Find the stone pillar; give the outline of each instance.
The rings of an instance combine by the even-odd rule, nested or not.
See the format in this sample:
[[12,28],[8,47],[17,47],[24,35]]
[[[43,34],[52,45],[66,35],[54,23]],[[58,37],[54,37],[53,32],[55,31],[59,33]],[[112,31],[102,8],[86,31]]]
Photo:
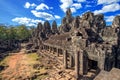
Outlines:
[[48,46],[49,48],[49,52],[51,52],[51,49],[50,48],[52,47]]
[[57,49],[57,56],[59,56],[59,49]]
[[50,47],[50,52],[52,52],[52,47]]
[[47,49],[45,44],[45,51]]
[[47,50],[47,44],[46,46],[46,52]]
[[55,52],[55,48],[53,46],[53,55]]
[[65,49],[63,54],[64,64],[64,68],[67,69],[67,51]]
[[50,47],[48,45],[48,51],[50,51]]
[[80,67],[80,75],[83,75],[83,51],[80,51],[80,57],[79,61],[80,59],[80,65],[79,63]]
[[48,45],[47,47],[47,52],[48,50]]
[[52,47],[50,47],[50,52],[52,52]]
[[104,58],[100,58],[98,61],[98,67],[101,69],[99,70],[104,70],[104,66],[105,60]]
[[52,52],[54,55],[54,47],[52,47]]
[[87,74],[88,70],[88,59],[86,57],[82,57],[84,58],[83,61],[83,74]]
[[73,57],[74,56],[70,55],[70,67],[73,67]]
[[47,49],[47,44],[46,46],[46,51]]
[[44,51],[45,49],[45,44],[44,46]]
[[56,53],[56,48],[54,48],[54,52]]
[[100,69],[101,70],[105,70],[106,65],[105,64],[106,58],[105,57],[105,53],[107,52],[101,51],[100,54],[103,54],[99,56],[98,62],[98,66]]
[[47,46],[47,50],[49,50],[49,46]]
[[43,51],[44,49],[44,44],[42,47]]
[[46,44],[46,46],[46,51],[48,48]]
[[79,52],[76,52],[75,55],[75,72],[76,80],[80,79],[79,78]]
[[45,49],[45,44],[44,46],[44,51]]

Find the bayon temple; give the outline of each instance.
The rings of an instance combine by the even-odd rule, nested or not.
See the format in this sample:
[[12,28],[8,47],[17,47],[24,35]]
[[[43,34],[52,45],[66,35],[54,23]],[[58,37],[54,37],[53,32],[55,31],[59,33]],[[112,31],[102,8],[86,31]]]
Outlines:
[[[53,53],[59,57],[60,56],[62,56],[63,68],[67,69],[74,68],[72,69],[76,72],[75,73],[76,80],[82,80],[79,78],[83,77],[92,69],[96,70],[97,78],[95,75],[93,79],[97,80],[101,80],[99,79],[99,75],[100,73],[101,78],[103,78],[101,75],[103,75],[111,72],[112,69],[113,73],[115,69],[119,70],[120,66],[120,16],[116,16],[113,21],[111,26],[107,26],[105,20],[104,21],[104,16],[103,14],[99,14],[95,15],[95,14],[91,12],[87,12],[82,15],[81,17],[79,16],[73,17],[70,9],[68,9],[64,18],[62,19],[61,24],[58,28],[56,21],[53,21],[52,25],[47,21],[44,22],[44,24],[40,23],[39,22],[37,28],[35,28],[34,32],[33,32],[29,42],[26,47],[28,53],[37,51],[38,54],[40,54],[41,50],[45,50]],[[106,80],[105,79],[101,79],[104,80]]]

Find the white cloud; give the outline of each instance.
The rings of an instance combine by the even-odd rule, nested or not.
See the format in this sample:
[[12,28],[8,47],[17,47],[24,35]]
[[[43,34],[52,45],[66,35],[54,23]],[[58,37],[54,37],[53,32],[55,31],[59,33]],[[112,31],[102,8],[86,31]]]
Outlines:
[[105,16],[106,22],[113,22],[113,20],[115,17],[116,16],[120,16],[120,14],[115,14],[117,15],[112,16],[114,15],[110,16]]
[[33,13],[34,16],[45,19],[46,20],[53,20],[54,19],[53,15],[45,12],[39,12],[35,10],[32,10],[31,13]]
[[29,8],[31,4],[28,2],[26,2],[24,6],[25,8]]
[[83,8],[82,7],[80,3],[75,3],[71,5],[73,6],[71,7],[75,7],[77,9]]
[[92,5],[86,5],[86,7],[92,7]]
[[48,8],[51,9],[53,9],[53,7]]
[[61,17],[57,15],[53,15],[49,13],[45,12],[39,12],[35,10],[32,10],[31,12],[35,17],[44,18],[42,19],[49,20],[60,19]]
[[109,12],[113,12],[119,10],[120,10],[120,4],[116,3],[113,3],[113,4],[102,6],[104,7],[100,10],[95,10],[94,13],[96,14]]
[[73,4],[73,0],[61,0],[59,1],[63,4],[60,5],[61,10],[62,9],[65,13],[67,9],[68,8]]
[[49,9],[49,8],[46,4],[42,3],[36,7],[36,10],[42,10]]
[[106,22],[112,22],[115,16],[106,16],[105,19],[106,17]]
[[109,4],[119,2],[120,0],[108,0],[110,1],[106,0],[98,0],[98,4]]
[[82,8],[82,5],[79,3],[74,3],[70,6],[72,7],[70,8],[73,13],[77,11],[75,10]]
[[31,7],[33,7],[37,6],[34,2],[33,4],[32,2]]
[[[80,2],[86,1],[84,0],[61,0],[59,1],[63,4],[60,5],[61,10],[62,9],[65,13],[67,9],[70,8],[71,8],[71,10],[73,13],[77,11],[75,10],[82,8],[82,6]],[[73,1],[77,1],[79,3],[73,3]]]
[[77,11],[76,10],[73,6],[72,8],[70,8],[73,13]]
[[81,2],[85,2],[87,0],[76,0],[74,1]]
[[24,8],[36,7],[35,6],[37,5],[34,3],[30,4],[29,2],[26,2],[24,6]]
[[43,23],[44,21],[36,19],[37,20],[25,17],[17,17],[11,20],[14,22],[18,22],[17,23],[26,25],[27,26],[36,26],[38,23],[39,22]]
[[60,19],[61,17],[57,15],[55,15],[56,20],[57,19]]

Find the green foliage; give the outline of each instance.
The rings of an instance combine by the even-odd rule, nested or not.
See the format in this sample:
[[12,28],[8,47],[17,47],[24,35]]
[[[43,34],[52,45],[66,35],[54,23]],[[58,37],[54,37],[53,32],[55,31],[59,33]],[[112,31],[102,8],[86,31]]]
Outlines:
[[0,39],[5,40],[15,39],[16,40],[24,40],[29,38],[31,34],[32,30],[31,32],[31,29],[29,29],[24,25],[16,26],[12,27],[8,27],[1,25],[0,26]]
[[24,40],[22,39],[27,39],[30,35],[30,33],[31,35],[30,30],[26,29],[28,28],[23,25],[17,27],[17,32],[19,39]]
[[16,28],[12,27],[8,29],[7,30],[7,39],[16,39],[17,36],[16,31],[17,31]]
[[6,39],[7,37],[7,28],[4,26],[0,26],[0,39]]
[[10,56],[5,57],[1,62],[0,60],[0,66],[7,66]]
[[28,57],[34,61],[38,59],[39,57],[37,53],[30,53],[32,54],[27,54]]

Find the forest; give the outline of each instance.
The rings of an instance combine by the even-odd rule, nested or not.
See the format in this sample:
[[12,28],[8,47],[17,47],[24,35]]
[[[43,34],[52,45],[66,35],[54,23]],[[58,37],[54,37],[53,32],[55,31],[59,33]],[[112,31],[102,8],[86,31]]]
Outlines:
[[28,27],[24,25],[12,26],[10,26],[0,25],[0,53],[3,53],[8,51],[12,51],[18,49],[20,47],[20,43],[23,42],[28,41],[31,36],[33,29],[34,31],[33,27]]
[[0,25],[0,39],[3,40],[13,40],[11,39],[18,40],[24,40],[29,38],[33,29],[32,27],[30,28],[28,28],[28,27],[24,25],[14,26],[10,26]]

